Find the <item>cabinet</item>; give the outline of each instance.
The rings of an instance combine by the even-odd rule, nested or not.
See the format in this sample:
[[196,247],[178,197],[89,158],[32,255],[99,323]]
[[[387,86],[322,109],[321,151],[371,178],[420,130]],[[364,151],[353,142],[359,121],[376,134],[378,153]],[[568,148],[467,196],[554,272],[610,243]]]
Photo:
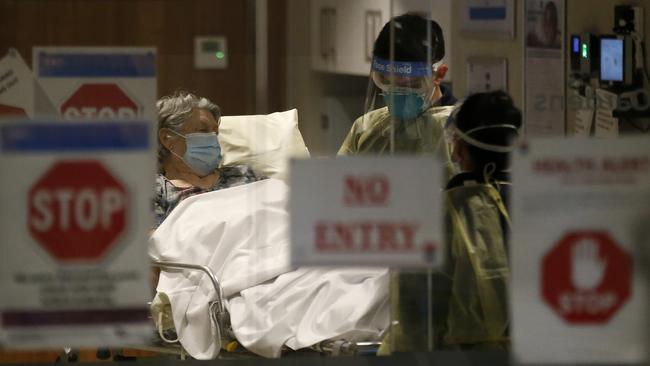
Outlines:
[[311,0],[311,62],[313,70],[336,73],[365,76],[369,74],[374,41],[384,25],[390,18],[392,14],[400,14],[408,12],[416,12],[426,16],[433,12],[432,18],[440,24],[444,33],[447,55],[445,59],[450,62],[449,52],[451,48],[451,0],[315,0]]
[[356,75],[369,75],[370,65],[374,40],[389,17],[390,0],[311,0],[311,11],[312,69],[322,71]]

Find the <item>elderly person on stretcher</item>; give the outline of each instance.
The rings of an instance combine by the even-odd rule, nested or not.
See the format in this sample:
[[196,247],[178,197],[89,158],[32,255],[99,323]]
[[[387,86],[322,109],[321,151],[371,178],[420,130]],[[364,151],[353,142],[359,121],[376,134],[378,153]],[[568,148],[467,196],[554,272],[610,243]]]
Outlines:
[[[266,357],[279,357],[283,349],[298,349],[308,347],[328,339],[365,340],[379,340],[389,321],[387,271],[383,269],[354,269],[292,268],[289,262],[287,187],[283,181],[265,178],[246,166],[220,166],[221,151],[219,137],[220,108],[208,100],[184,92],[158,100],[159,175],[156,180],[155,212],[157,227],[151,238],[150,255],[155,260],[188,263],[207,266],[214,272],[220,282],[236,341],[250,351]],[[162,271],[157,282],[157,292],[152,308],[159,330],[174,329],[182,346],[193,357],[199,359],[215,358],[226,345],[211,320],[208,305],[217,296],[210,280],[202,272],[182,271]]]

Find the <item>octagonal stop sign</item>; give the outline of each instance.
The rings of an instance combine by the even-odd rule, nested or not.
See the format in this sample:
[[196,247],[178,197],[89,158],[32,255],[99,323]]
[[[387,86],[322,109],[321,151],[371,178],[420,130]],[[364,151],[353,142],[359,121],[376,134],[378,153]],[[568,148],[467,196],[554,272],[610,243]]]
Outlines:
[[90,83],[81,85],[61,106],[60,111],[61,115],[67,119],[96,119],[113,120],[136,119],[139,112],[139,107],[117,84],[109,83]]
[[566,233],[542,260],[542,295],[547,304],[564,320],[572,324],[601,324],[607,322],[628,300],[631,294],[633,265],[632,257],[605,231],[593,230],[595,231],[575,231]]
[[98,260],[111,249],[126,227],[128,200],[127,193],[123,185],[98,161],[86,160],[82,161],[63,161],[55,163],[48,171],[35,182],[28,192],[28,228],[31,235],[52,257],[61,262],[79,260]]

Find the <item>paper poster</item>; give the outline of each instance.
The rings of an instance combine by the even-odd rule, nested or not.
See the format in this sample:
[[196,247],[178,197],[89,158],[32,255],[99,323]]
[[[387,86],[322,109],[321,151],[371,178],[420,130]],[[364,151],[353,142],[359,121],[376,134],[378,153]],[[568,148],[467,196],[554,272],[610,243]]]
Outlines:
[[33,66],[34,74],[54,103],[59,114],[62,118],[70,120],[144,120],[155,121],[157,114],[155,106],[156,98],[156,48],[135,47],[33,47]]
[[648,339],[648,286],[645,272],[649,242],[650,196],[650,146],[646,137],[623,137],[616,139],[531,139],[526,150],[518,151],[513,158],[512,218],[514,224],[511,239],[512,282],[511,286],[512,344],[517,363],[532,364],[612,364],[641,363],[647,359]]
[[592,98],[588,98],[580,95],[578,93],[574,93],[571,100],[581,107],[575,110],[575,117],[573,129],[573,136],[587,137],[591,135],[592,128],[594,123],[595,109],[595,104]]
[[443,242],[442,237],[442,165],[434,158],[380,157],[346,157],[327,159],[292,160],[290,172],[290,222],[292,263],[299,265],[363,265],[401,267],[435,268],[442,265]]
[[525,105],[524,115],[526,135],[531,137],[538,136],[561,136],[565,134],[565,71],[564,62],[565,4],[564,0],[526,0],[525,17],[525,63],[524,67]]
[[45,94],[39,83],[35,80],[32,73],[16,49],[10,48],[5,56],[0,59],[0,118],[20,118],[51,117],[56,115],[56,110],[53,104]]
[[596,111],[595,130],[594,135],[601,138],[616,137],[618,136],[619,128],[619,119],[614,117],[614,111],[618,106],[618,95],[603,89],[596,89]]
[[149,281],[148,234],[153,225],[151,208],[155,161],[150,124],[142,121],[114,122],[70,122],[57,120],[40,122],[24,121],[6,121],[0,124],[0,196],[3,203],[0,207],[0,240],[3,246],[3,254],[0,258],[0,285],[5,295],[0,297],[0,343],[7,348],[25,348],[102,347],[147,344],[153,331],[147,303],[152,297]]

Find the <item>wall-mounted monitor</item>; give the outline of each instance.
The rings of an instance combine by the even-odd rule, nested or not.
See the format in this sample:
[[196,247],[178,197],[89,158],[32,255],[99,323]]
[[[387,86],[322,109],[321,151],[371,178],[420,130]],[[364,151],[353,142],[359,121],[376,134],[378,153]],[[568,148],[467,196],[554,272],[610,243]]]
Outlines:
[[607,36],[600,37],[600,68],[599,77],[601,84],[615,86],[626,86],[632,84],[633,76],[633,60],[631,40],[627,37]]

